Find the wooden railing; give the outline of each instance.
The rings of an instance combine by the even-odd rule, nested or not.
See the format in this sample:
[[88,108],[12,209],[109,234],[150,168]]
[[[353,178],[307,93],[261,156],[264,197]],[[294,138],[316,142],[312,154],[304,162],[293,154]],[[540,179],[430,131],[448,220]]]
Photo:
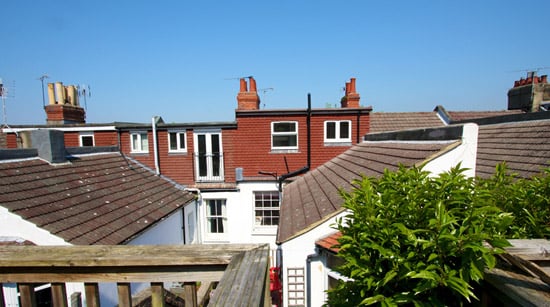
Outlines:
[[[37,306],[33,288],[35,284],[51,283],[52,306],[69,306],[67,296],[65,283],[84,283],[86,307],[100,306],[100,296],[98,283],[117,283],[118,297],[118,306],[132,306],[131,282],[150,282],[152,306],[165,306],[166,291],[163,287],[163,282],[179,282],[183,284],[185,306],[271,306],[269,291],[269,245],[236,244],[218,245],[140,246],[0,246],[0,290],[3,283],[16,283],[19,291],[21,306]],[[0,292],[0,307],[6,304],[1,290]]]

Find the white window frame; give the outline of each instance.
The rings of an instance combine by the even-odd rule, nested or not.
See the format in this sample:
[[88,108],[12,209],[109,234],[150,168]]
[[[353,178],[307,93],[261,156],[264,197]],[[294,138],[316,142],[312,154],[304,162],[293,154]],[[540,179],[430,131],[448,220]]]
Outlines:
[[[296,121],[279,121],[275,122],[271,122],[271,146],[272,150],[297,150],[298,148],[298,122]],[[278,136],[294,136],[296,139],[296,145],[294,146],[275,146],[274,143],[274,138]],[[275,129],[275,125],[277,125],[278,124],[294,124],[295,130],[296,131],[292,131],[276,132]]]
[[79,135],[79,146],[82,147],[89,147],[83,145],[83,137],[91,137],[92,139],[92,147],[95,146],[95,140],[94,133],[92,132],[80,132]]
[[[168,152],[175,153],[182,153],[187,152],[187,135],[185,130],[168,130],[167,139],[168,137]],[[172,145],[171,136],[172,134],[176,134],[176,149],[172,149]],[[183,144],[180,143],[182,143],[181,136],[183,136]]]
[[[266,228],[274,228],[276,229],[280,221],[280,195],[278,191],[274,190],[268,190],[264,191],[253,191],[254,203],[254,223],[255,227]],[[260,216],[258,216],[258,211],[261,211],[263,213],[267,211],[277,211],[278,213],[277,217],[278,221],[276,224],[263,225],[264,219],[267,220],[272,217],[267,217],[263,214]],[[272,203],[273,199],[271,197],[272,195],[276,195],[278,202],[277,206],[262,206],[258,207],[257,204],[260,200],[263,204],[267,204]],[[261,199],[258,198],[260,195]]]
[[[148,135],[147,131],[133,131],[131,132],[130,133],[130,141],[131,153],[148,153],[149,151],[149,144]],[[147,144],[146,148],[142,148],[143,143],[142,145],[143,140],[142,137],[144,134],[147,139]],[[137,136],[137,143],[139,144],[139,148],[134,147],[134,136]]]
[[[329,120],[324,122],[324,142],[327,143],[351,143],[351,138],[352,124],[350,120]],[[335,138],[330,138],[330,140],[327,136],[328,130],[328,124],[330,123],[334,123],[335,125]],[[340,137],[341,133],[341,124],[345,122],[348,123],[348,137],[346,138],[342,138]]]
[[[204,210],[205,222],[204,227],[205,235],[205,239],[215,241],[220,241],[225,240],[229,232],[228,225],[227,199],[223,198],[213,198],[211,199],[203,199],[205,208]],[[223,232],[212,232],[211,224],[210,223],[210,219],[221,219],[222,222]],[[221,202],[221,212],[218,214],[211,215],[211,204]]]
[[[195,158],[194,158],[196,181],[199,182],[217,182],[224,181],[224,165],[223,148],[222,131],[219,129],[207,130],[194,130],[194,148]],[[206,150],[203,157],[205,160],[201,162],[199,150],[199,136],[205,136],[205,144]],[[212,138],[215,134],[218,136],[218,143],[216,144],[212,142]],[[206,168],[206,174],[201,175],[201,166]],[[219,151],[212,151],[217,146]]]

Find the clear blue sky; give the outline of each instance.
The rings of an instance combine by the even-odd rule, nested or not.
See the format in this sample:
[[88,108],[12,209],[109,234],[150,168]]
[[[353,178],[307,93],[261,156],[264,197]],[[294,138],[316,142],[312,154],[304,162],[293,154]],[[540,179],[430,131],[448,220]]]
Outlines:
[[[501,110],[507,108],[507,90],[530,69],[550,66],[550,41],[547,36],[550,1],[523,2],[503,0],[425,1],[292,1],[288,0],[266,1],[111,1],[7,0],[1,6],[0,76],[7,87],[16,87],[6,102],[8,124],[45,124],[40,77],[44,73],[51,77],[45,81],[90,85],[92,96],[87,99],[87,123],[105,123],[117,121],[150,122],[151,116],[160,115],[167,122],[233,121],[239,84],[235,77],[254,75],[260,89],[274,88],[261,93],[262,109],[306,108],[307,93],[311,93],[313,107],[325,107],[327,103],[337,104],[343,94],[342,89],[349,77],[356,77],[362,104],[381,112],[410,111],[431,111],[439,103],[449,110]],[[539,71],[539,75],[550,73],[547,67]]]

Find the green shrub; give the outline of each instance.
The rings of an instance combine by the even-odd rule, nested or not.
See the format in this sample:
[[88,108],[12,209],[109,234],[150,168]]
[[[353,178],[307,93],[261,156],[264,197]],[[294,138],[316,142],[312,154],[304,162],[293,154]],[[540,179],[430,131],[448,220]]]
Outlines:
[[[498,184],[477,185],[475,179],[466,177],[459,166],[435,177],[417,167],[409,168],[401,167],[395,172],[386,171],[381,178],[365,178],[354,182],[355,188],[350,192],[341,192],[345,202],[344,207],[351,211],[347,217],[338,221],[337,229],[342,233],[339,255],[345,263],[336,270],[352,280],[342,283],[328,293],[328,304],[332,306],[354,306],[376,304],[384,306],[411,305],[456,306],[477,298],[472,291],[472,284],[482,279],[484,269],[495,266],[495,253],[500,252],[509,242],[503,238],[513,219],[511,215],[503,212],[496,206],[497,200],[492,189]],[[490,242],[495,248],[488,248],[483,242]]]

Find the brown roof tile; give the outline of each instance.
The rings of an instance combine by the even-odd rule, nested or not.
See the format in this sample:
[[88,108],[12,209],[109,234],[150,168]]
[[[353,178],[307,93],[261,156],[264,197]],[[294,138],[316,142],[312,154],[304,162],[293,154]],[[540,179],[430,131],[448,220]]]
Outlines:
[[352,181],[363,176],[378,176],[383,173],[385,169],[397,169],[400,164],[411,166],[424,160],[450,145],[449,143],[408,142],[366,142],[357,145],[312,171],[297,179],[284,187],[283,193],[280,222],[277,237],[277,242],[284,242],[306,231],[312,227],[340,212],[342,201],[339,193],[340,189],[350,190],[352,186]]
[[71,243],[84,245],[95,244],[120,244],[125,242],[192,200],[194,196],[190,193],[178,189],[172,184],[117,153],[83,156],[72,160],[68,163],[53,165],[38,159],[15,162],[0,163],[0,205],[12,212]]

